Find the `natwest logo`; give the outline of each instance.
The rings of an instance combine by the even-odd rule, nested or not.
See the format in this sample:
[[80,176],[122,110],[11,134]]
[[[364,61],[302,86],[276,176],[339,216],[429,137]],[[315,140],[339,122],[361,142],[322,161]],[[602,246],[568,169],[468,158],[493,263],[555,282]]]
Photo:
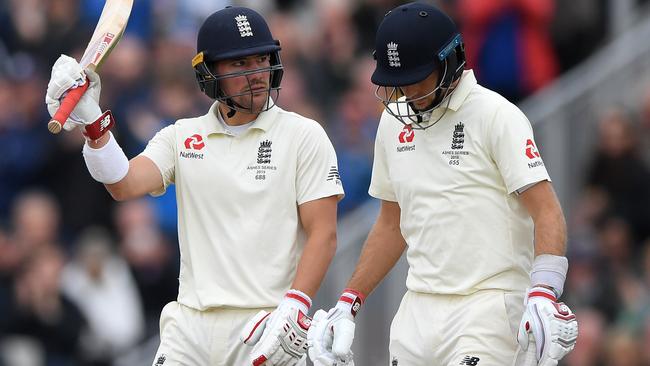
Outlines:
[[399,142],[402,143],[409,143],[413,141],[414,137],[414,132],[412,129],[411,125],[405,125],[402,131],[400,132],[399,137]]
[[184,145],[186,149],[189,149],[200,150],[206,145],[204,144],[202,136],[198,135],[199,134],[195,134],[185,140]]
[[527,139],[525,153],[528,158],[531,159],[539,158],[541,156],[540,155],[534,143],[531,139]]

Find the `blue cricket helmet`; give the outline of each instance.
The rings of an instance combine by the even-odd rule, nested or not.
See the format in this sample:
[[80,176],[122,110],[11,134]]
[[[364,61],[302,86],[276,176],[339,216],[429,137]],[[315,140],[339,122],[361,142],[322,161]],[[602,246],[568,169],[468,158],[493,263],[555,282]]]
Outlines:
[[464,65],[465,55],[461,37],[456,26],[450,17],[434,6],[423,3],[415,2],[400,6],[387,13],[377,30],[375,49],[376,68],[371,79],[374,84],[380,86],[402,86],[414,84],[424,79],[437,69],[443,74],[446,66],[448,71],[442,81],[443,86],[449,85],[462,75],[463,68],[458,66]]
[[203,52],[205,61],[215,61],[253,55],[277,52],[281,49],[279,42],[274,39],[266,22],[262,16],[254,10],[243,7],[227,7],[212,14],[205,20],[199,31],[197,39],[197,52]]
[[[197,55],[193,58],[192,63],[201,90],[211,98],[225,102],[233,108],[238,109],[236,105],[232,105],[232,95],[225,95],[219,86],[219,81],[231,77],[243,76],[264,71],[270,71],[269,94],[274,90],[278,96],[283,72],[283,68],[279,53],[281,49],[279,40],[274,39],[266,22],[260,14],[250,8],[229,6],[210,15],[204,22],[200,28],[197,39]],[[270,67],[235,74],[223,75],[214,75],[212,66],[215,62],[228,59],[233,59],[267,53],[270,57]],[[269,104],[264,110],[268,109],[274,104]]]
[[[462,38],[453,21],[444,13],[434,6],[424,3],[415,2],[399,6],[386,14],[377,31],[374,55],[377,64],[370,80],[377,86],[375,94],[385,106],[387,112],[404,124],[414,124],[416,129],[425,129],[435,124],[442,116],[435,121],[430,121],[432,111],[442,105],[445,100],[449,101],[455,81],[461,78],[465,65],[465,53]],[[430,91],[424,95],[416,97],[407,97],[401,88],[423,81],[435,71],[439,71],[437,85],[431,85]],[[416,103],[431,98],[431,102],[424,108],[416,109]]]

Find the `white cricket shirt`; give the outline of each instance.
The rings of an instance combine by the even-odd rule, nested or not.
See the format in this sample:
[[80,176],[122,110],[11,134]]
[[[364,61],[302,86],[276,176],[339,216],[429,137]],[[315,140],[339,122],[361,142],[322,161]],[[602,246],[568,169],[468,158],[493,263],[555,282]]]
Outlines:
[[207,114],[198,118],[183,119],[161,130],[150,142],[142,154],[152,160],[161,171],[165,188],[170,184],[175,183],[178,212],[178,227],[181,258],[178,301],[184,305],[201,310],[214,307],[258,308],[276,306],[293,281],[304,243],[297,205],[320,198],[343,194],[334,149],[323,128],[316,122],[275,106],[260,115],[250,128],[238,136],[228,134],[218,120],[216,102]]
[[531,124],[517,107],[499,95],[477,84],[473,71],[465,71],[449,102],[434,111],[430,121],[436,121],[448,106],[443,118],[426,130],[412,130],[386,112],[382,115],[376,138],[373,171],[369,194],[379,199],[398,202],[401,209],[401,231],[408,245],[407,257],[410,266],[406,284],[409,290],[427,293],[454,294],[469,294],[481,289],[524,290],[530,281],[529,275],[534,249],[533,222],[526,210],[513,192],[529,184],[550,179],[535,144]]

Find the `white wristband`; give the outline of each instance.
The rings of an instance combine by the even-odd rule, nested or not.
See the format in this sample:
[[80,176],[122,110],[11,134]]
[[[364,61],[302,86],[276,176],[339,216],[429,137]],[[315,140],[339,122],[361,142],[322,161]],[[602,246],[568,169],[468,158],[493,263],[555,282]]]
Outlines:
[[536,257],[534,260],[531,273],[531,283],[533,286],[541,284],[550,286],[556,291],[557,299],[561,296],[568,269],[568,261],[566,257],[547,254],[543,254]]
[[91,148],[86,141],[83,148],[83,154],[88,170],[93,178],[97,181],[106,184],[113,184],[118,182],[124,178],[127,174],[129,169],[129,162],[121,147],[120,147],[110,131],[109,132],[109,140],[107,144],[98,149]]

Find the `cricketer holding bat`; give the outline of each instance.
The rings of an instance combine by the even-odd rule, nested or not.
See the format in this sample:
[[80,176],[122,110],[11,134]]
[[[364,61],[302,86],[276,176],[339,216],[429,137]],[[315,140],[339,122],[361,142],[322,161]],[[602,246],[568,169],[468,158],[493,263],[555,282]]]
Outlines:
[[381,200],[380,213],[368,237],[353,275],[335,307],[327,312],[320,310],[315,314],[308,334],[309,354],[315,365],[351,365],[353,361],[349,348],[353,338],[355,316],[365,298],[381,281],[406,249],[409,268],[406,284],[408,289],[392,322],[389,343],[390,365],[409,366],[554,365],[574,348],[578,331],[577,321],[569,308],[558,300],[562,293],[568,266],[565,256],[566,227],[562,211],[535,143],[530,123],[520,110],[501,96],[478,85],[473,72],[464,69],[465,57],[462,39],[451,19],[435,7],[421,3],[411,3],[395,8],[385,16],[377,31],[375,49],[376,65],[372,80],[385,107],[377,132],[370,195]]
[[261,365],[306,365],[306,334],[310,323],[307,312],[336,249],[336,208],[343,191],[339,178],[335,151],[325,132],[317,122],[283,110],[275,105],[283,73],[279,42],[274,39],[264,19],[254,10],[241,7],[227,7],[209,16],[199,30],[196,55],[192,61],[201,90],[216,101],[205,116],[180,120],[158,132],[142,153],[129,161],[108,129],[114,122],[109,112],[102,113],[98,104],[101,83],[96,73],[82,70],[74,59],[63,55],[54,65],[47,93],[48,108],[53,114],[63,93],[88,76],[92,83],[64,127],[81,126],[87,138],[83,153],[89,171],[96,180],[103,183],[114,198],[121,201],[148,194],[159,195],[171,184],[176,184],[181,258],[178,299],[163,308],[160,321],[161,342],[153,362],[154,366]]

